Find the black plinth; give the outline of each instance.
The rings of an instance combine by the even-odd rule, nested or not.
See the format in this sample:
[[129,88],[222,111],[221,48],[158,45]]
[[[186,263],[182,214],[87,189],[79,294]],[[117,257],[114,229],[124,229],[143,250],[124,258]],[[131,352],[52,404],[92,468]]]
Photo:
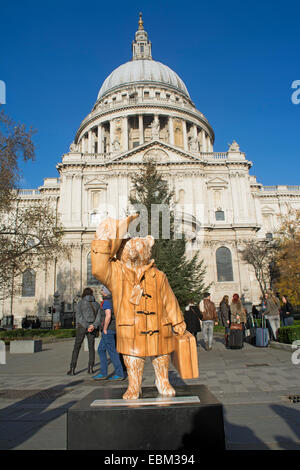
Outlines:
[[[192,386],[175,387],[177,397],[199,396],[200,403],[161,405],[143,405],[136,407],[112,406],[90,407],[91,403],[95,400],[103,400],[120,399],[127,388],[110,388],[102,387],[92,392],[68,410],[67,421],[67,449],[72,450],[183,450],[187,449],[200,450],[225,450],[225,438],[222,405],[204,385],[190,385]],[[157,388],[153,387],[143,387],[143,398],[153,398],[158,396]]]

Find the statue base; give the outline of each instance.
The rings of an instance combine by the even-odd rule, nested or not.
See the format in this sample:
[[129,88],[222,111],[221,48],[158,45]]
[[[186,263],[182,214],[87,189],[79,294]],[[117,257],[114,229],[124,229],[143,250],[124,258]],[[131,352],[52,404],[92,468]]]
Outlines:
[[200,450],[225,450],[225,439],[223,415],[223,406],[204,385],[176,386],[176,397],[163,397],[159,395],[155,387],[142,387],[143,394],[141,400],[121,400],[126,388],[106,388],[105,386],[93,391],[67,411],[67,450],[183,450],[187,449]]

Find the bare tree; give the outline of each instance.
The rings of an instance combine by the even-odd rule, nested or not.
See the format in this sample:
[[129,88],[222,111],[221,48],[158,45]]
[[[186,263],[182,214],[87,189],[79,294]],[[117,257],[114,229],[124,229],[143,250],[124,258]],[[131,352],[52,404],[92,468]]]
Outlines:
[[32,140],[32,136],[34,132],[31,127],[28,131],[24,125],[13,122],[0,107],[0,297],[13,297],[19,287],[21,274],[28,269],[47,269],[47,265],[54,260],[56,256],[68,255],[68,250],[63,243],[63,228],[57,218],[56,212],[50,201],[44,199],[25,201],[20,198],[18,192],[18,186],[21,174],[18,163],[21,158],[26,161],[35,159],[35,146]]
[[26,161],[35,159],[35,146],[32,140],[32,136],[35,131],[30,127],[28,131],[23,124],[16,123],[4,113],[3,107],[2,109],[0,105],[0,209],[7,209],[12,200],[12,190],[18,187],[21,174],[18,161],[22,159]]
[[57,219],[55,211],[50,202],[41,200],[37,201],[22,201],[16,196],[14,201],[10,201],[10,211],[0,211],[0,296],[5,297],[15,295],[18,286],[14,281],[23,273],[28,269],[39,269],[46,270],[49,263],[54,262],[55,257],[63,257],[68,256],[69,252],[63,241],[63,227]]
[[272,266],[276,258],[276,246],[275,242],[271,241],[261,240],[251,240],[246,242],[243,248],[242,259],[254,268],[255,275],[260,287],[263,296],[266,291],[271,286],[272,276]]

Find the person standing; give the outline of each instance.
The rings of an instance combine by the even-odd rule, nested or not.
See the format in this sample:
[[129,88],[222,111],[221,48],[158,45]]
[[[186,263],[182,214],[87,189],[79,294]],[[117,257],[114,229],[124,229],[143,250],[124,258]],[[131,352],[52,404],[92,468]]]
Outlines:
[[112,297],[110,291],[104,285],[101,290],[103,301],[101,304],[101,309],[105,314],[101,324],[102,334],[100,343],[98,348],[98,352],[100,359],[100,373],[92,378],[96,380],[103,380],[107,379],[108,373],[108,368],[107,353],[108,353],[115,369],[113,376],[108,380],[116,381],[125,379],[123,368],[119,354],[116,350],[116,323],[113,308]]
[[268,290],[266,296],[266,308],[264,313],[266,318],[269,322],[272,333],[275,340],[276,342],[277,338],[277,331],[280,326],[280,308],[281,308],[279,299],[275,296],[272,290]]
[[281,311],[283,326],[289,326],[293,325],[294,321],[293,313],[293,309],[292,305],[288,300],[287,296],[286,295],[282,295],[282,302]]
[[186,324],[186,329],[195,336],[197,342],[197,333],[201,331],[200,319],[201,321],[202,319],[202,314],[201,314],[199,309],[192,300],[190,300],[188,305],[185,309],[184,316],[184,320]]
[[246,315],[245,310],[242,304],[242,302],[238,294],[234,294],[232,300],[230,307],[231,315],[231,323],[243,324],[243,326],[246,322]]
[[230,326],[230,315],[229,296],[225,295],[220,303],[220,310],[221,322],[222,324],[225,328],[225,346],[228,347],[228,343]]
[[67,375],[75,375],[75,370],[80,349],[85,336],[87,336],[89,353],[88,373],[94,373],[93,369],[95,360],[95,337],[97,329],[100,327],[100,304],[96,302],[91,288],[85,288],[82,294],[82,300],[76,305],[76,318],[77,328],[75,342],[72,354],[70,369],[67,373]]
[[205,349],[208,351],[212,349],[213,336],[213,332],[214,326],[218,324],[218,316],[215,305],[210,298],[210,293],[205,293],[202,301],[200,302],[199,307],[201,313],[203,317],[202,323],[203,333],[203,337],[205,344]]

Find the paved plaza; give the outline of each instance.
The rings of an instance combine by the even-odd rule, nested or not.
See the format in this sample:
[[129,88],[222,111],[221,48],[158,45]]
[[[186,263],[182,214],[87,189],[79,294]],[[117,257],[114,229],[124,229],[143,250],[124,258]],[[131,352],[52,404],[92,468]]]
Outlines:
[[[226,443],[228,449],[300,449],[300,403],[293,403],[288,397],[300,395],[300,365],[293,365],[291,361],[291,352],[273,348],[257,348],[248,344],[241,350],[229,350],[224,347],[223,336],[217,335],[215,340],[212,351],[205,351],[201,340],[198,346],[200,375],[198,379],[183,382],[171,364],[169,375],[172,385],[191,384],[205,384],[224,405],[224,412]],[[67,410],[94,389],[111,386],[125,388],[127,381],[112,384],[106,382],[95,382],[87,373],[88,353],[81,349],[76,375],[72,377],[66,375],[69,365],[74,339],[43,344],[43,351],[33,354],[7,354],[6,365],[0,365],[0,449],[66,449],[66,424]],[[143,386],[154,386],[154,375],[149,358],[145,366]],[[95,370],[99,367],[98,354]],[[113,372],[111,363],[108,372]]]

